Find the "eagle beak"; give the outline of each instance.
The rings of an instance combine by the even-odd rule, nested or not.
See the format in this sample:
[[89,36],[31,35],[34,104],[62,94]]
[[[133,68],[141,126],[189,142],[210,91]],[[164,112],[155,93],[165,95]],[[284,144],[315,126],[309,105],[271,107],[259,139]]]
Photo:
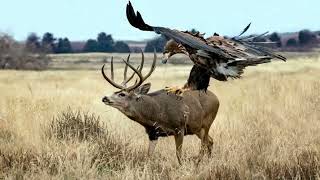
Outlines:
[[169,58],[169,53],[164,53],[162,59],[162,63],[165,64],[166,64]]

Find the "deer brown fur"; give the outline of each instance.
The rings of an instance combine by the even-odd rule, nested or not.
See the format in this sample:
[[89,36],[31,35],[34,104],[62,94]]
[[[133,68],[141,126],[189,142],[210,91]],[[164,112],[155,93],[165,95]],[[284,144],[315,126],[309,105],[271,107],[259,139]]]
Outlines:
[[[129,58],[125,61],[126,65],[125,72],[128,65],[139,76],[140,81],[128,88],[123,85],[122,86],[118,84],[115,86],[122,89],[109,96],[104,97],[102,101],[107,105],[116,108],[132,120],[144,126],[148,135],[150,141],[148,153],[152,154],[154,150],[156,142],[159,137],[174,136],[176,145],[176,153],[179,163],[181,163],[181,155],[183,139],[184,135],[190,135],[195,134],[201,139],[201,145],[200,156],[201,158],[206,150],[210,154],[213,143],[212,139],[209,135],[209,130],[216,116],[219,106],[218,98],[210,91],[186,91],[180,96],[163,90],[159,90],[148,94],[151,84],[149,83],[141,85],[151,74],[155,67],[156,55],[155,55],[152,67],[146,78],[141,75],[143,64],[138,69],[134,69],[128,62]],[[104,73],[102,68],[103,77],[108,78]],[[105,79],[109,82],[112,79]],[[112,80],[112,84],[116,83]],[[124,82],[127,81],[125,77]]]

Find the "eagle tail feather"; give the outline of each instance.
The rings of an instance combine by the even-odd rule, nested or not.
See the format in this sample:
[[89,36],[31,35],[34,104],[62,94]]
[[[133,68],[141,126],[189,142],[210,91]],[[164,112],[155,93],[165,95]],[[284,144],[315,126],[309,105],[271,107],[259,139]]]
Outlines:
[[145,23],[139,11],[137,11],[137,15],[130,1],[129,2],[127,5],[126,12],[127,18],[130,24],[134,27],[139,29],[143,31],[154,31],[153,27]]

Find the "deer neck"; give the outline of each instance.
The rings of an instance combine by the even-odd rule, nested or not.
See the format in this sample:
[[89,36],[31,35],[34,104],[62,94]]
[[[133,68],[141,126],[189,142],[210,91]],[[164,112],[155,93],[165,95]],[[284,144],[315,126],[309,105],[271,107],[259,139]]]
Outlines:
[[129,114],[125,113],[127,117],[136,122],[144,126],[153,126],[153,125],[157,120],[160,113],[160,106],[154,98],[147,95],[142,95],[139,99],[134,102],[128,108],[130,109],[127,111],[132,112]]

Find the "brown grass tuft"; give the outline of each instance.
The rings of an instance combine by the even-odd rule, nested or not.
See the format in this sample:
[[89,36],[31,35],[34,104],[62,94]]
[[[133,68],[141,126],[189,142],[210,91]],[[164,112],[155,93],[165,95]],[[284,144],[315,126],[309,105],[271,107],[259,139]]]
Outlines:
[[69,106],[68,110],[64,111],[57,116],[53,118],[49,125],[47,132],[46,131],[46,136],[50,138],[56,138],[60,140],[77,140],[81,141],[86,140],[95,140],[106,136],[106,129],[100,121],[100,117],[93,114],[86,113],[79,111],[73,111]]

